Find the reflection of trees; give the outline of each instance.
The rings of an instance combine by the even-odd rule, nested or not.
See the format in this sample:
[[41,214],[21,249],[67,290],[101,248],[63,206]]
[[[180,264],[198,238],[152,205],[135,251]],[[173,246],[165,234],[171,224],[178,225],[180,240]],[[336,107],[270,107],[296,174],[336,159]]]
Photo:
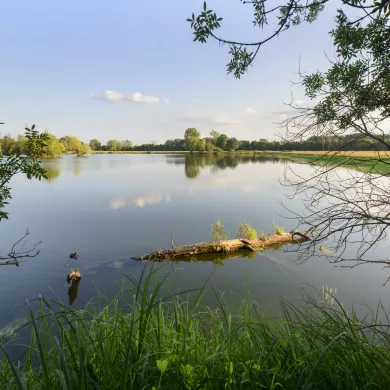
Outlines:
[[214,173],[221,170],[230,169],[236,169],[239,164],[254,164],[280,161],[282,159],[271,157],[267,157],[263,155],[240,155],[231,153],[227,154],[216,154],[207,153],[203,154],[170,155],[166,157],[166,162],[168,164],[180,165],[185,164],[185,174],[187,178],[194,179],[199,175],[201,170],[208,166],[212,167],[210,172]]
[[185,157],[185,176],[190,179],[195,179],[200,173],[200,161],[199,156],[187,155]]
[[76,158],[72,161],[74,161],[74,165],[73,170],[74,175],[79,175],[81,173],[82,169],[81,170],[82,162],[83,158]]
[[170,165],[170,164],[177,165],[181,165],[185,164],[185,156],[181,155],[167,155],[166,158],[166,163]]
[[228,168],[233,169],[234,169],[238,166],[239,162],[237,157],[233,154],[227,154],[229,155],[225,155],[217,156],[217,158],[213,164],[216,168],[215,171],[218,170],[223,170]]
[[71,281],[71,285],[68,290],[69,302],[70,307],[73,304],[77,297],[78,293],[78,288],[80,283],[80,279],[76,280]]
[[59,177],[61,173],[61,171],[58,165],[54,166],[50,164],[48,164],[42,163],[42,168],[46,171],[45,175],[48,182],[52,182],[53,181]]

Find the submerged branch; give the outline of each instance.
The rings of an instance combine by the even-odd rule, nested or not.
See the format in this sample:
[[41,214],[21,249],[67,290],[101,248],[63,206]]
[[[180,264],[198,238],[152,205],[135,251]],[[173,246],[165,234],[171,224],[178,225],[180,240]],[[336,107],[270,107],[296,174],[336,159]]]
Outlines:
[[0,256],[0,265],[15,265],[18,267],[21,260],[25,260],[29,258],[34,258],[40,253],[40,249],[38,247],[41,243],[41,241],[35,243],[31,248],[24,250],[24,247],[27,241],[23,240],[31,233],[27,230],[24,236],[14,243],[9,253],[4,256]]

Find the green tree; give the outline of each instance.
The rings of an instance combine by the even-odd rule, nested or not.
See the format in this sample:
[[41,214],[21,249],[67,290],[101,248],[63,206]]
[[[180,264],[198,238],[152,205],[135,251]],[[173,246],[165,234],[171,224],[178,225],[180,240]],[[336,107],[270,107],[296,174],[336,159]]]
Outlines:
[[70,151],[72,151],[78,154],[80,150],[84,149],[83,148],[83,144],[81,140],[74,136],[71,136],[70,139]]
[[[222,19],[212,10],[207,8],[206,2],[204,2],[202,12],[196,16],[194,12],[188,20],[193,31],[194,40],[204,44],[210,39],[218,41],[221,45],[229,47],[230,60],[227,66],[227,72],[232,74],[237,78],[241,77],[253,63],[262,46],[277,38],[281,33],[289,31],[291,27],[295,27],[303,23],[314,23],[318,16],[330,2],[330,0],[288,0],[284,3],[275,4],[266,0],[256,0],[252,1],[244,1],[243,5],[252,5],[253,18],[250,24],[261,29],[266,27],[267,31],[261,40],[252,40],[241,41],[237,39],[226,39],[217,35],[217,31],[221,26]],[[341,0],[340,5],[344,10],[338,10],[338,17],[348,11],[352,11],[354,18],[346,23],[354,29],[361,29],[364,23],[380,22],[372,32],[376,45],[384,48],[387,46],[380,43],[384,35],[388,35],[387,20],[390,15],[390,0],[375,0],[369,3],[365,1],[351,0]],[[361,40],[362,36],[349,37],[345,35],[344,48],[348,50],[347,55],[352,56],[356,53],[356,45],[363,43],[368,50],[370,44]],[[344,21],[337,19],[338,26]],[[360,10],[360,15],[356,15]],[[382,21],[386,23],[381,25]]]
[[221,133],[218,132],[214,130],[213,129],[210,133],[211,140],[214,145],[216,145],[216,143],[218,139],[221,134]]
[[226,150],[227,150],[227,142],[229,138],[226,134],[221,134],[218,138],[216,142],[216,146],[221,149]]
[[91,149],[89,145],[81,142],[80,146],[79,144],[76,150],[76,154],[79,156],[82,156],[86,154],[90,154],[91,153]]
[[133,143],[129,140],[128,139],[123,141],[122,140],[121,150],[128,151],[132,149],[133,145]]
[[[337,143],[334,147],[349,149],[365,143],[371,148],[390,151],[389,129],[388,125],[390,114],[390,0],[375,0],[371,2],[352,0],[342,0],[336,15],[336,26],[331,32],[336,50],[336,58],[330,62],[328,71],[298,75],[307,98],[312,100],[313,106],[304,109],[293,104],[290,106],[298,113],[284,122],[288,135],[283,143],[275,142],[269,143],[273,150],[296,144],[305,144],[317,149],[324,149],[327,141],[334,138],[343,139],[343,144]],[[328,157],[329,163],[313,176],[305,178],[292,170],[286,184],[295,186],[297,195],[304,200],[304,215],[297,215],[298,221],[316,232],[311,241],[301,247],[308,257],[325,242],[330,249],[326,255],[336,261],[341,261],[349,242],[359,242],[356,259],[360,263],[384,260],[373,257],[373,247],[385,236],[390,224],[390,207],[388,186],[383,184],[384,177],[375,167],[389,163],[379,155],[371,159],[372,168],[357,175],[348,169],[342,177],[335,175],[331,159],[341,157],[332,155]],[[229,46],[231,58],[226,70],[239,79],[253,62],[262,45],[289,29],[305,22],[312,23],[330,0],[289,0],[277,6],[263,0],[250,2],[253,6],[253,24],[261,28],[267,24],[267,29],[275,21],[273,32],[260,41],[247,42],[231,41],[218,37],[216,33],[221,21],[205,4],[202,13],[189,19],[197,41],[204,42],[211,38]],[[343,162],[352,165],[354,161],[346,157]],[[348,135],[353,136],[351,142],[345,142]]]
[[2,147],[1,147],[3,155],[10,155],[15,153],[16,151],[16,142],[10,135],[6,135],[2,138],[1,143]]
[[199,143],[200,139],[200,135],[199,131],[195,128],[187,128],[184,135],[185,147],[185,149],[189,151],[193,151],[197,150]]
[[227,150],[232,151],[234,151],[238,149],[240,144],[239,142],[236,138],[232,137],[227,140],[226,145]]
[[212,140],[208,140],[207,142],[206,140],[206,144],[205,147],[208,153],[212,153],[214,151],[215,145],[210,141]]
[[109,140],[106,146],[107,150],[114,151],[120,151],[122,148],[122,143],[120,141],[116,140]]
[[71,152],[75,150],[72,147],[72,141],[71,136],[64,136],[59,139],[62,144],[64,145],[65,151],[66,152]]
[[12,178],[19,173],[25,174],[28,179],[35,178],[41,180],[45,175],[45,170],[41,167],[40,162],[35,158],[40,155],[48,140],[48,134],[44,133],[40,134],[35,130],[35,124],[30,128],[32,129],[27,128],[25,133],[27,148],[27,154],[23,155],[18,154],[7,157],[0,156],[0,220],[4,218],[8,220],[8,213],[2,210],[8,203],[8,201],[11,197],[11,191],[9,184]]
[[91,147],[90,149],[89,145],[85,144],[78,138],[74,136],[65,136],[60,139],[65,148],[65,152],[72,152],[77,154],[78,155],[82,155],[87,154],[91,152]]
[[97,151],[102,149],[102,145],[100,141],[96,139],[92,139],[92,141],[91,139],[89,145],[92,150]]
[[16,146],[17,152],[15,153],[23,154],[27,154],[29,153],[28,144],[28,138],[24,135],[18,135],[16,142]]
[[64,144],[59,140],[58,140],[56,136],[52,134],[47,131],[46,131],[41,134],[45,136],[45,146],[43,146],[40,150],[40,154],[36,156],[39,157],[59,157],[59,156],[66,151]]
[[263,138],[258,141],[256,145],[256,150],[267,150],[271,149],[270,143],[269,143],[267,139],[266,139]]
[[205,151],[206,149],[206,140],[207,139],[203,138],[199,140],[197,146],[197,150],[200,151]]

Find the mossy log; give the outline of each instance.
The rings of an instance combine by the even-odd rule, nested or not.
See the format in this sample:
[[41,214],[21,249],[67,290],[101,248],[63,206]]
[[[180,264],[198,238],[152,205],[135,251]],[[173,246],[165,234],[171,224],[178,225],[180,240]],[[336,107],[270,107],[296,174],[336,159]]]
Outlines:
[[[292,231],[294,232],[278,234],[273,234],[253,240],[241,239],[237,239],[208,242],[202,242],[192,245],[170,248],[172,249],[162,249],[141,257],[133,258],[136,260],[152,260],[156,261],[173,260],[183,257],[194,256],[204,254],[213,254],[224,253],[228,254],[238,250],[261,251],[266,249],[278,247],[291,243],[296,243],[312,239],[311,237],[304,233]],[[294,239],[296,235],[300,237],[298,240]]]

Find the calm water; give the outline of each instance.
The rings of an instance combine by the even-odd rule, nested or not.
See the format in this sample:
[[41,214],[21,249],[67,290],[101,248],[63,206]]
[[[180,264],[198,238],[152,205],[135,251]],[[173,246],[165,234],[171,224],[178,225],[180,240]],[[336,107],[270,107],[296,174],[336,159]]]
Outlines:
[[[183,245],[211,239],[210,225],[220,218],[227,232],[234,238],[239,222],[246,220],[260,232],[271,233],[273,220],[288,230],[295,227],[292,221],[282,219],[285,212],[279,202],[287,191],[278,182],[285,168],[285,162],[254,158],[166,155],[96,155],[83,158],[69,156],[44,162],[50,181],[29,181],[21,176],[12,181],[13,198],[8,208],[10,219],[0,223],[0,253],[5,254],[28,228],[30,232],[25,248],[42,239],[41,254],[18,267],[12,266],[0,267],[0,326],[9,322],[12,312],[27,300],[42,295],[52,297],[51,286],[64,302],[68,302],[68,287],[64,279],[71,267],[78,267],[83,275],[73,307],[82,307],[95,293],[97,288],[106,294],[114,294],[123,272],[138,277],[144,264],[126,259],[151,252],[156,249],[170,247],[172,231],[177,228],[174,245]],[[389,309],[390,284],[382,287],[389,273],[380,266],[362,266],[352,269],[337,268],[318,256],[302,264],[296,263],[294,254],[269,250],[249,258],[231,258],[219,264],[211,261],[167,263],[161,273],[169,272],[169,287],[176,292],[199,287],[210,277],[209,284],[223,291],[231,290],[243,298],[247,286],[252,295],[269,314],[277,315],[280,309],[277,303],[280,295],[297,303],[301,298],[303,289],[310,285],[320,289],[324,284],[339,289],[339,297],[348,307],[352,304],[358,309],[374,308],[380,299]],[[288,205],[297,211],[302,207],[298,199]],[[296,168],[307,174],[312,168],[298,164]],[[69,259],[69,254],[76,251],[81,255],[78,260]],[[389,245],[385,243],[379,250],[386,251]]]

